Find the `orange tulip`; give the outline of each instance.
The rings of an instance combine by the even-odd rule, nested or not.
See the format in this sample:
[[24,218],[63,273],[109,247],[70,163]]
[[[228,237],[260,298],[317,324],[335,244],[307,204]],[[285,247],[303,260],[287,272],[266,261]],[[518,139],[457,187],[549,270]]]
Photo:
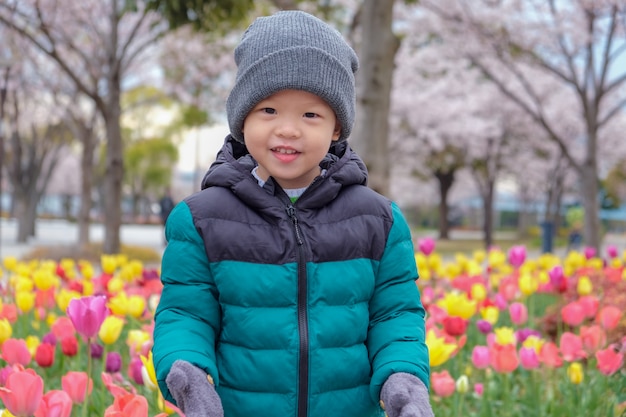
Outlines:
[[62,388],[70,397],[75,404],[80,404],[84,402],[86,395],[91,393],[93,386],[93,382],[85,372],[79,372],[71,371],[62,377]]
[[42,401],[44,385],[43,379],[32,369],[25,369],[19,366],[7,378],[5,386],[0,387],[0,398],[6,408],[14,417],[29,417],[33,415]]
[[494,343],[490,351],[490,358],[492,366],[496,372],[505,373],[509,373],[515,370],[519,364],[519,359],[515,345],[511,344],[502,345]]
[[145,397],[130,393],[125,395],[115,397],[113,405],[109,406],[105,411],[104,417],[115,417],[119,416],[130,417],[144,417],[148,416],[148,403]]

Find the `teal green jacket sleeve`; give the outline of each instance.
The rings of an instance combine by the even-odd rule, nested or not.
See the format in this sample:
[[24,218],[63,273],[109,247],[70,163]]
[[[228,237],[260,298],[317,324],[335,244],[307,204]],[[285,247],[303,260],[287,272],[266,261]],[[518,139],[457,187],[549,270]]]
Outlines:
[[428,349],[425,343],[425,313],[416,283],[418,276],[413,245],[408,225],[398,207],[392,203],[393,223],[387,242],[384,254],[380,262],[373,296],[370,302],[370,322],[368,334],[368,348],[373,371],[370,388],[370,394],[375,402],[379,402],[382,385],[392,373],[404,372],[416,375],[428,388],[430,375],[429,356]]
[[213,377],[215,384],[220,384],[216,364],[215,346],[221,320],[217,290],[213,281],[203,241],[195,227],[191,213],[186,203],[182,202],[177,205],[168,218],[165,231],[168,243],[162,259],[161,278],[163,285],[162,294],[155,315],[153,358],[159,387],[165,399],[175,404],[166,385],[165,380],[174,361],[180,359],[190,362],[202,369]]

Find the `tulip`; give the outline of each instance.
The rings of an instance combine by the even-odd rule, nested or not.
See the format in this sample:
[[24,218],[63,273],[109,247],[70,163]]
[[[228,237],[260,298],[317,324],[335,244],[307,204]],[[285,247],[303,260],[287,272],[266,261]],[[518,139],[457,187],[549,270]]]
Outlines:
[[67,337],[61,339],[61,350],[64,355],[70,357],[76,356],[78,352],[78,342],[75,336]]
[[482,396],[484,392],[484,385],[481,383],[476,383],[474,386],[474,393],[478,396]]
[[461,375],[457,380],[455,386],[456,384],[456,391],[460,393],[460,394],[464,394],[468,392],[469,388],[469,380],[467,375]]
[[423,238],[418,241],[418,247],[421,252],[425,255],[427,256],[431,254],[434,251],[435,247],[435,240],[431,238]]
[[15,300],[16,304],[22,313],[26,313],[30,312],[33,308],[35,304],[35,293],[31,291],[18,291],[15,295]]
[[523,328],[525,329],[520,329],[515,332],[515,338],[518,342],[523,344],[529,337],[534,336],[538,339],[541,335],[542,334],[540,332],[536,330],[528,328]]
[[106,297],[100,296],[89,296],[71,300],[67,309],[67,314],[78,333],[89,339],[95,337],[99,330],[107,314]]
[[524,347],[520,348],[519,354],[521,366],[525,369],[534,369],[539,367],[540,363],[539,358],[536,351],[533,347]]
[[580,331],[580,337],[581,337],[584,349],[589,352],[594,352],[598,350],[603,347],[607,341],[607,337],[606,333],[601,326],[596,324],[589,326],[581,326]]
[[618,249],[613,245],[609,245],[606,249],[608,257],[612,259],[618,257]]
[[502,345],[495,343],[490,350],[490,358],[492,367],[496,372],[503,373],[509,373],[514,371],[519,366],[519,360],[515,346],[511,344]]
[[585,316],[585,312],[582,305],[578,301],[573,301],[564,306],[561,310],[561,316],[564,322],[570,326],[574,327],[578,326],[584,322]]
[[39,406],[42,400],[44,387],[43,379],[31,369],[25,369],[19,368],[8,375],[4,386],[0,388],[0,398],[5,406],[11,413],[14,417],[29,417],[33,415]]
[[493,327],[491,323],[489,321],[485,320],[477,320],[476,325],[477,329],[483,334],[488,334],[492,331]]
[[526,258],[526,247],[519,245],[511,247],[508,254],[508,258],[509,262],[513,267],[518,268],[523,264]]
[[10,322],[6,318],[2,318],[1,320],[0,318],[0,345],[4,343],[7,339],[11,338],[12,334],[12,330],[13,330]]
[[588,276],[583,276],[579,278],[577,285],[577,293],[581,296],[586,296],[592,293],[593,289],[593,286]]
[[62,377],[61,381],[63,390],[69,395],[73,403],[80,404],[84,402],[87,395],[91,393],[93,386],[93,381],[88,376],[86,372],[82,372],[70,371]]
[[583,369],[581,364],[577,362],[573,362],[568,366],[567,370],[567,374],[569,378],[572,383],[577,385],[581,383],[582,382],[584,378]]
[[128,393],[114,398],[114,403],[105,410],[104,417],[115,417],[119,416],[132,417],[144,417],[148,415],[148,403],[145,397],[136,394]]
[[528,319],[528,311],[526,305],[522,303],[518,302],[513,302],[509,307],[509,314],[512,322],[516,325],[523,325]]
[[592,247],[585,247],[583,251],[585,258],[588,260],[592,258],[596,255],[596,249]]
[[597,321],[607,330],[612,330],[616,328],[619,324],[620,319],[622,314],[619,308],[610,305],[602,308],[599,312],[597,317]]
[[433,330],[428,330],[426,337],[426,343],[429,349],[430,365],[432,367],[438,366],[446,362],[458,347],[454,344],[446,343],[445,338],[437,336]]
[[512,344],[514,345],[517,341],[515,337],[515,333],[513,329],[509,327],[499,327],[494,330],[496,343],[503,345]]
[[560,349],[564,360],[569,362],[584,358],[586,357],[586,353],[583,349],[583,344],[582,339],[578,336],[570,332],[565,332],[561,335],[560,342]]
[[486,346],[480,346],[478,345],[473,347],[471,360],[474,366],[479,369],[484,369],[488,367],[490,363],[490,357],[489,348]]
[[519,283],[519,289],[525,296],[529,296],[533,294],[538,290],[539,286],[538,279],[527,273],[525,273],[520,276]]
[[499,318],[499,309],[496,307],[492,305],[484,307],[480,311],[481,315],[483,319],[493,325],[496,324]]
[[73,405],[72,400],[67,392],[60,390],[51,390],[45,394],[39,407],[35,413],[35,417],[70,417],[72,413],[72,409]]
[[31,356],[30,352],[27,347],[26,342],[22,339],[7,339],[2,345],[1,350],[1,354],[2,358],[10,365],[19,364],[25,366],[31,361]]
[[158,389],[158,385],[156,376],[156,372],[154,367],[152,350],[150,351],[147,358],[141,354],[140,358],[142,362],[143,366],[142,371],[142,377],[148,387],[154,390]]
[[620,352],[617,352],[611,347],[601,350],[597,351],[595,355],[597,362],[597,367],[599,371],[605,375],[609,376],[613,374],[619,370],[623,366],[624,358],[624,354]]
[[74,337],[76,332],[71,320],[67,317],[63,316],[56,319],[52,325],[51,330],[56,339],[61,340],[66,337]]
[[136,295],[133,295],[128,298],[128,314],[133,317],[138,319],[143,315],[146,309],[146,301],[144,297]]
[[52,366],[54,362],[55,352],[55,347],[47,343],[41,343],[37,348],[35,355],[35,360],[38,365],[44,368]]
[[138,356],[131,359],[128,369],[128,373],[130,377],[135,383],[139,385],[143,385],[144,383],[143,379],[142,370],[143,365],[141,360]]
[[456,383],[447,370],[440,372],[432,372],[431,379],[431,386],[433,390],[434,394],[440,397],[446,397],[451,396],[454,392],[456,387]]
[[111,373],[116,373],[120,371],[122,364],[122,359],[121,355],[117,352],[109,352],[106,357],[106,372]]
[[547,366],[554,368],[562,366],[563,361],[560,355],[559,349],[554,342],[547,342],[542,345],[540,352],[540,361]]
[[98,334],[103,343],[107,345],[111,345],[117,341],[120,335],[124,325],[124,320],[117,316],[107,316],[104,320],[99,330]]
[[448,316],[443,319],[443,323],[444,331],[449,335],[454,337],[459,336],[464,334],[467,328],[468,321],[459,317],[452,317]]
[[595,317],[599,307],[599,301],[597,297],[593,295],[586,295],[579,298],[578,301],[582,307],[586,318],[593,318]]

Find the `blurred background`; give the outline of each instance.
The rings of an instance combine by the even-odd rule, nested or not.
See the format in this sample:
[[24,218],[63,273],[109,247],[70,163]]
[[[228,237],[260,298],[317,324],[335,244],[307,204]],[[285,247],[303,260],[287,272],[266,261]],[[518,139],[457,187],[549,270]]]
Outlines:
[[[420,0],[328,0],[324,1],[178,0],[0,0],[0,193],[1,233],[19,244],[35,240],[42,225],[67,225],[49,233],[64,234],[64,243],[80,249],[98,242],[103,253],[119,253],[123,240],[123,226],[161,225],[160,200],[167,194],[176,202],[195,191],[226,137],[225,101],[234,79],[233,51],[247,25],[256,17],[282,9],[303,9],[329,22],[347,38],[359,55],[357,119],[350,141],[370,170],[370,186],[400,203],[417,236],[431,235],[441,242],[469,237],[487,249],[505,236],[512,242],[525,242],[546,253],[563,246],[584,245],[600,249],[607,235],[622,235],[626,222],[626,4],[621,0]],[[161,231],[146,235],[161,246]]]

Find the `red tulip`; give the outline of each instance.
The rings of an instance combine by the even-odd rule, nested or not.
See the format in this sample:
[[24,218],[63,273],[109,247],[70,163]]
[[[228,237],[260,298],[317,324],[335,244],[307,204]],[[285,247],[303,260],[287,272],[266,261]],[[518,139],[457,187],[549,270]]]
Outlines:
[[446,397],[450,396],[454,393],[455,389],[455,380],[451,376],[447,370],[440,372],[432,372],[431,379],[431,386],[436,396],[442,397]]
[[51,390],[45,394],[39,407],[35,413],[35,417],[70,417],[72,412],[73,403],[69,395],[65,391],[59,390]]
[[597,320],[605,329],[610,330],[615,329],[619,324],[622,314],[619,308],[610,305],[602,308],[598,313]]
[[71,371],[62,377],[62,388],[70,397],[73,403],[79,404],[84,402],[86,394],[90,394],[93,387],[93,382],[85,372],[79,372]]
[[460,317],[452,316],[448,316],[443,319],[443,323],[444,330],[448,335],[453,336],[459,336],[465,334],[466,328],[467,330],[468,321]]
[[102,296],[89,296],[78,299],[72,299],[69,304],[67,310],[67,314],[78,333],[89,339],[95,337],[108,313],[108,309],[106,305],[106,297]]
[[585,316],[585,312],[582,305],[577,301],[573,301],[564,306],[561,310],[561,315],[564,322],[570,326],[575,327],[583,323]]
[[595,357],[596,357],[598,370],[605,375],[611,375],[618,371],[622,367],[624,359],[623,353],[617,352],[611,347],[607,347],[609,348],[596,352]]
[[6,340],[2,345],[2,357],[9,365],[13,365],[18,364],[25,366],[31,361],[31,356],[30,352],[27,347],[26,342],[22,339],[15,339],[11,338]]
[[513,344],[501,345],[494,343],[490,350],[490,358],[492,367],[496,372],[503,373],[509,373],[515,370],[519,364],[516,348]]
[[20,367],[10,374],[7,378],[5,386],[0,387],[0,398],[8,411],[16,417],[29,417],[33,415],[42,401],[44,385],[43,379],[32,369],[24,369]]
[[70,337],[66,337],[62,339],[61,340],[61,349],[62,353],[66,356],[71,357],[75,356],[78,352],[78,342],[76,338],[77,337],[72,336]]
[[38,365],[42,367],[48,367],[52,366],[54,362],[55,352],[55,348],[53,345],[46,343],[42,343],[38,345],[35,355],[35,360]]

